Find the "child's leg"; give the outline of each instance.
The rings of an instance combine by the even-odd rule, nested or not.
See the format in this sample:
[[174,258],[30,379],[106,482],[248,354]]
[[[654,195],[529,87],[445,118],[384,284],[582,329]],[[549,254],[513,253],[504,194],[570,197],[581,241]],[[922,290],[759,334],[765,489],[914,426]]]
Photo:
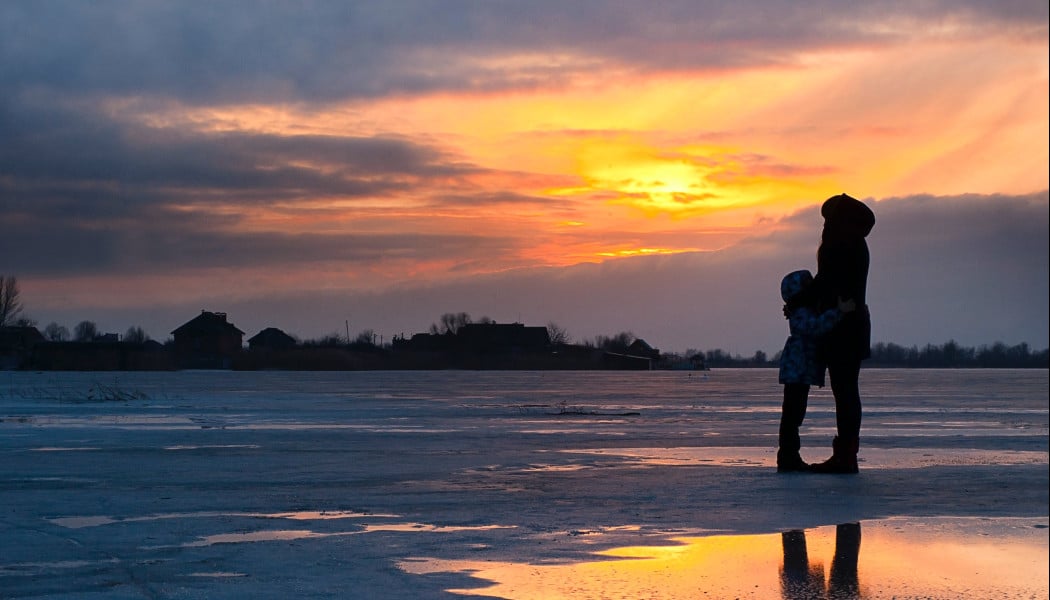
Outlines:
[[778,466],[804,466],[799,455],[801,445],[799,429],[804,420],[807,408],[809,388],[808,384],[789,384],[784,385],[784,395],[779,435]]

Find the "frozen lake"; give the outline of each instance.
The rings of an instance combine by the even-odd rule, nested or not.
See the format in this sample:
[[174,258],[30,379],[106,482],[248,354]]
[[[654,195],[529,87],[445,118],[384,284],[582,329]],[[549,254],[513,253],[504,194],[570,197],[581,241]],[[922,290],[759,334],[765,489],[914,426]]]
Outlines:
[[[355,597],[370,598],[452,598],[474,595],[509,598],[810,598],[818,587],[834,598],[1048,597],[1048,371],[1042,370],[864,370],[861,381],[865,407],[859,476],[777,475],[774,465],[781,390],[774,370],[743,369],[700,372],[352,372],[0,373],[0,598],[75,598]],[[814,390],[803,434],[803,457],[819,461],[829,456],[835,418],[829,390]]]

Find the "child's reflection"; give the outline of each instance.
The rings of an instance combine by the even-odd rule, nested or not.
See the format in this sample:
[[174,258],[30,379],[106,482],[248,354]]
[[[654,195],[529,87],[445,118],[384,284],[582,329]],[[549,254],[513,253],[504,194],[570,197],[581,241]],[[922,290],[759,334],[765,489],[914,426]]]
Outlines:
[[857,567],[861,538],[861,531],[859,522],[837,525],[835,553],[832,563],[830,576],[825,584],[823,564],[810,566],[804,531],[791,531],[782,533],[782,541],[784,557],[781,573],[781,587],[782,595],[785,600],[860,600],[860,593]]

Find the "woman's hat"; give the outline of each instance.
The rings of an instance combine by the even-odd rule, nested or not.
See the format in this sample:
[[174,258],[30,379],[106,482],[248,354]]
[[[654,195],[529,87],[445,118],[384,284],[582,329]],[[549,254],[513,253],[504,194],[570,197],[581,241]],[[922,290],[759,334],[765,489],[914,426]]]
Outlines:
[[856,232],[864,238],[869,234],[875,223],[875,216],[871,209],[861,201],[843,193],[827,199],[822,205],[821,214],[825,221],[825,226]]

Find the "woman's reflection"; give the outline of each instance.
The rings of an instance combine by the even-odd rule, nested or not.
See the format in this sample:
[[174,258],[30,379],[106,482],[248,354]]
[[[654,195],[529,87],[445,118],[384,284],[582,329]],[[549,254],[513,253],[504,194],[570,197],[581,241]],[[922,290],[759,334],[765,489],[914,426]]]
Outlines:
[[822,564],[810,565],[804,531],[797,530],[782,533],[782,541],[784,558],[780,576],[782,596],[786,600],[860,600],[860,592],[857,567],[861,538],[860,523],[849,523],[836,526],[835,554],[832,561],[830,575],[825,586],[824,568]]

